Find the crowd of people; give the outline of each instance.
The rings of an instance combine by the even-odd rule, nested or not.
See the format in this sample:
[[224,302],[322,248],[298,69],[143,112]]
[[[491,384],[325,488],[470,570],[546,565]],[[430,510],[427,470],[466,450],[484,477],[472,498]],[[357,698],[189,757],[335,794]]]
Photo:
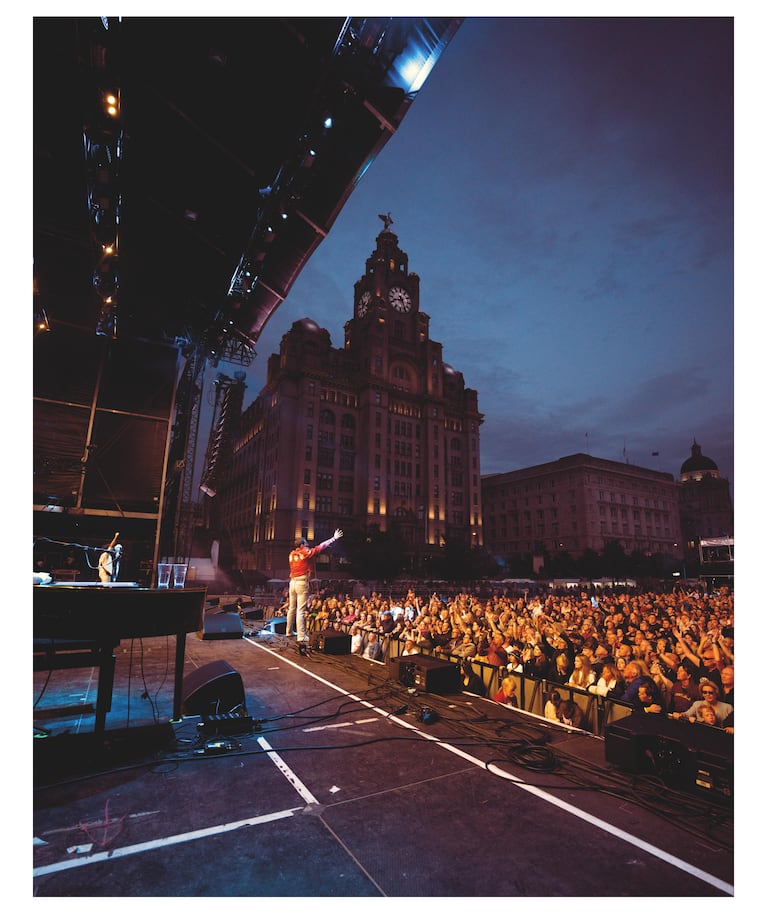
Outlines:
[[[312,596],[307,606],[307,621],[313,629],[343,628],[352,635],[352,653],[382,661],[387,637],[398,637],[405,654],[425,653],[450,655],[466,662],[483,662],[501,669],[505,676],[522,675],[628,703],[639,711],[699,722],[734,733],[734,594],[726,587],[709,594],[701,590],[665,593],[643,592],[544,594],[516,598],[497,594],[485,599],[471,592],[424,596],[412,589],[396,597],[373,591],[359,598],[338,592]],[[562,693],[556,716],[560,722],[579,717],[564,705],[571,701]],[[506,703],[517,698],[509,682],[496,698]],[[471,675],[464,669],[467,684]]]

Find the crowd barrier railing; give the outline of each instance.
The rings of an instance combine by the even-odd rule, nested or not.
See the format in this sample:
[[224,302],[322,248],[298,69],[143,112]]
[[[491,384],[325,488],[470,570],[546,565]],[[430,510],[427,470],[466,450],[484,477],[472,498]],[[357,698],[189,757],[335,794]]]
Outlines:
[[[600,696],[581,689],[545,679],[536,679],[519,672],[514,672],[481,660],[471,659],[469,663],[471,669],[480,679],[485,689],[485,696],[492,699],[499,691],[504,677],[511,676],[515,681],[518,708],[539,717],[545,717],[545,706],[552,692],[556,689],[562,702],[570,701],[579,707],[582,717],[580,728],[600,737],[604,737],[606,727],[612,722],[629,715],[635,710],[630,705],[620,701]],[[402,655],[406,644],[398,637],[376,631],[381,643],[381,656],[378,660],[384,663]],[[436,650],[419,649],[420,653],[444,659],[463,666],[465,660],[461,657]],[[352,625],[334,622],[330,628],[349,633]],[[323,628],[324,624],[307,620],[307,625],[311,631]],[[363,634],[370,632],[357,624]]]

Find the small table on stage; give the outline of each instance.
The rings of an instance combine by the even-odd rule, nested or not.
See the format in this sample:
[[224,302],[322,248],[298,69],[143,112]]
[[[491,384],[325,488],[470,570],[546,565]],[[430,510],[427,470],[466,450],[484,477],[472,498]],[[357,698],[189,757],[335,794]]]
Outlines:
[[33,603],[34,671],[99,666],[95,730],[103,733],[107,714],[111,709],[115,664],[114,649],[125,639],[175,635],[176,641],[173,706],[173,721],[181,719],[183,673],[186,633],[201,630],[207,588],[162,589],[137,587],[130,583],[69,582],[33,586]]

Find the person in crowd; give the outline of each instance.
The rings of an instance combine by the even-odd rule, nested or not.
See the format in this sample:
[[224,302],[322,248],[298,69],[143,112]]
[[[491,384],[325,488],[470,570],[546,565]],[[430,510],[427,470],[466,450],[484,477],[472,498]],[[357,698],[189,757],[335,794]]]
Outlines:
[[697,720],[713,728],[723,728],[723,724],[716,711],[715,707],[710,703],[702,701],[698,707],[697,713],[700,718]]
[[544,707],[544,716],[549,719],[558,720],[559,716],[559,708],[562,702],[561,695],[558,690],[552,690],[549,695]]
[[509,658],[503,643],[503,638],[499,633],[495,633],[489,640],[486,658],[487,663],[496,667],[503,668],[507,666]]
[[714,681],[722,691],[722,680],[721,676],[722,658],[719,647],[707,634],[700,642],[698,655],[700,663],[699,670],[697,676],[699,684],[704,678]]
[[677,669],[676,680],[668,687],[669,713],[686,712],[695,702],[703,700],[700,689],[687,665],[681,663]]
[[370,632],[363,653],[363,657],[372,660],[383,661],[383,647],[380,635],[376,632]]
[[350,650],[352,654],[362,655],[364,648],[364,636],[359,626],[356,623],[351,626],[350,631],[351,643]]
[[298,539],[288,556],[290,578],[289,585],[289,603],[287,615],[286,635],[292,636],[295,627],[297,635],[297,641],[304,644],[307,640],[306,623],[306,611],[309,592],[309,582],[313,566],[312,559],[343,536],[343,532],[337,528],[332,537],[310,549],[307,539],[302,537]]
[[592,667],[594,671],[596,679],[600,677],[603,666],[606,660],[612,657],[605,642],[597,642],[594,648],[594,654],[592,660]]
[[560,653],[549,666],[548,679],[556,683],[563,684],[567,684],[572,673],[571,664],[569,657],[566,653]]
[[659,690],[664,703],[664,708],[668,708],[671,682],[665,673],[663,664],[657,656],[652,656],[648,664],[649,673]]
[[[563,672],[566,671],[568,675],[572,672],[574,666],[575,650],[572,640],[567,634],[562,624],[552,622],[551,628],[552,640],[548,640],[545,629],[541,628],[540,639],[541,647],[549,660],[553,665],[560,656],[565,656],[567,664],[559,669]],[[549,669],[554,670],[554,666]]]
[[461,642],[453,647],[451,654],[455,655],[459,657],[473,659],[477,653],[477,647],[474,641],[470,630],[464,630],[462,637]]
[[549,674],[549,660],[539,644],[537,643],[524,651],[523,672],[526,676],[536,679],[546,679]]
[[650,677],[643,677],[638,684],[636,692],[636,702],[632,703],[635,709],[650,714],[655,714],[662,715],[666,713],[666,708],[661,691],[655,681]]
[[722,702],[729,704],[734,708],[734,666],[731,664],[726,664],[721,670],[722,689],[721,698]]
[[594,683],[596,679],[596,675],[587,658],[584,654],[577,654],[574,660],[574,668],[566,683],[570,686],[582,689],[586,689]]
[[493,698],[494,701],[504,703],[511,706],[518,707],[516,691],[517,687],[516,682],[513,677],[507,676],[502,679],[500,688]]
[[462,677],[463,689],[468,692],[481,696],[486,696],[486,689],[482,679],[474,670],[471,662],[468,658],[464,658],[462,665]]
[[602,665],[601,673],[596,682],[591,684],[588,688],[589,693],[604,697],[620,695],[625,690],[623,679],[614,662],[607,660]]
[[648,676],[647,667],[641,659],[633,659],[627,662],[623,672],[623,678],[627,687],[621,697],[621,700],[632,705],[636,704],[638,700],[637,692],[641,681]]
[[677,640],[677,646],[680,650],[679,654],[684,663],[689,663],[688,668],[699,684],[704,677],[714,681],[721,690],[721,677],[718,664],[720,656],[719,647],[712,644],[709,637],[704,635],[698,644],[697,648],[693,648],[695,638],[694,633],[683,634],[680,629],[674,629],[674,635]]
[[558,708],[558,721],[568,726],[576,728],[581,728],[583,723],[583,713],[580,707],[576,703],[571,700],[564,700]]
[[700,708],[703,703],[707,703],[713,707],[720,722],[724,724],[726,719],[733,714],[734,708],[730,705],[719,700],[720,686],[713,681],[705,678],[698,683],[702,699],[693,703],[690,708],[683,712],[671,712],[672,717],[676,719],[687,719],[692,722],[703,720],[698,716]]
[[400,655],[407,656],[420,654],[421,650],[417,644],[416,640],[412,638],[408,638],[405,642],[405,645]]

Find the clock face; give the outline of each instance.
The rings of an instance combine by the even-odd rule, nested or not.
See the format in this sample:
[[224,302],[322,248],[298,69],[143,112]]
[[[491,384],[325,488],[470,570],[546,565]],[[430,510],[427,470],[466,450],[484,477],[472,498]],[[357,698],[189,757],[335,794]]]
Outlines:
[[389,301],[393,308],[401,313],[405,313],[409,311],[411,306],[411,298],[407,291],[401,287],[392,287],[389,292]]
[[364,317],[368,310],[373,297],[369,291],[365,291],[358,300],[357,309],[358,316]]

